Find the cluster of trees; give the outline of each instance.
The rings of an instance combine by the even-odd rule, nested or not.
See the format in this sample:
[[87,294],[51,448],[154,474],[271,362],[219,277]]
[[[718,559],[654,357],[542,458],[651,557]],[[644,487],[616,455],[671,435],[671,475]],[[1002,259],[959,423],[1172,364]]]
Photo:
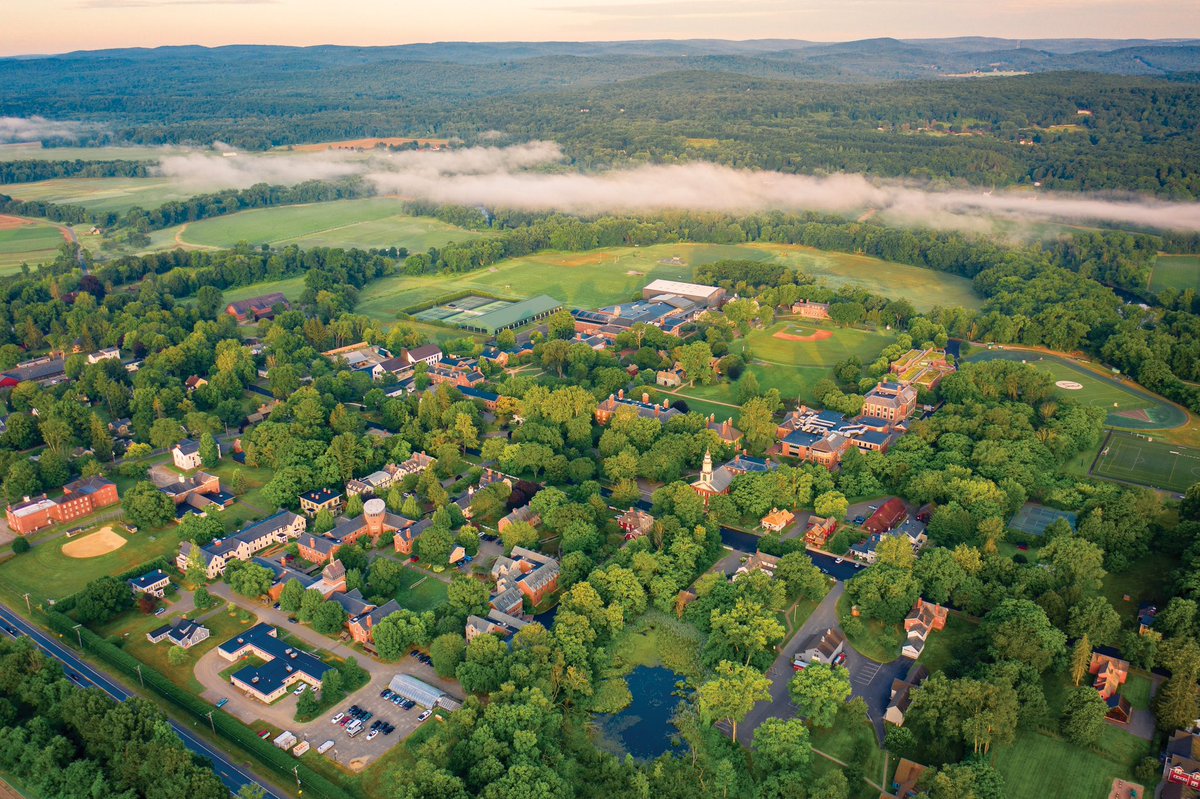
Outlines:
[[229,793],[209,764],[199,762],[172,730],[164,714],[153,703],[138,697],[116,704],[97,689],[82,689],[69,682],[56,662],[50,661],[26,638],[0,642],[0,771],[10,774],[39,795],[61,797],[147,797],[173,795],[212,799],[225,799]]
[[0,184],[22,183],[69,177],[86,178],[113,177],[148,177],[156,163],[151,161],[117,160],[84,160],[20,159],[0,162]]

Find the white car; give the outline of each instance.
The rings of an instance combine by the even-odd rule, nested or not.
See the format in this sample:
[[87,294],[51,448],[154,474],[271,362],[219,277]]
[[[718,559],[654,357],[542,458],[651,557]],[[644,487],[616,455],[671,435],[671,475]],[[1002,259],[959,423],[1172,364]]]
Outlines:
[[339,712],[331,719],[331,723],[338,724],[345,716],[345,712]]
[[303,694],[307,690],[308,686],[307,684],[301,684],[299,688],[294,691],[294,695],[299,696]]
[[432,710],[424,710],[417,718],[417,722],[422,722],[429,718],[432,714]]
[[379,730],[377,728],[371,730],[367,735],[366,740],[369,741],[374,739],[379,734]]

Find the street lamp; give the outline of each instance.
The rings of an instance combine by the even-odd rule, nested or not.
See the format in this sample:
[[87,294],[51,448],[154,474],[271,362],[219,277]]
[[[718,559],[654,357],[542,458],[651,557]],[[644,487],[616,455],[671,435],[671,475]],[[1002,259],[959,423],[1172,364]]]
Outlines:
[[81,624],[77,624],[72,628],[76,631],[79,647],[82,651],[83,648],[80,629]]

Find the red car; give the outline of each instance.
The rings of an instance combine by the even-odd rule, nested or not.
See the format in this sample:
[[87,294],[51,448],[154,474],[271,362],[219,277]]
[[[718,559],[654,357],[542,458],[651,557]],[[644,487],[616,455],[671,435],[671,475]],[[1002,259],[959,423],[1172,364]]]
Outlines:
[[833,665],[840,666],[844,664],[847,659],[847,655],[844,651],[835,657],[833,661]]
[[409,563],[414,563],[419,562],[420,558],[414,555],[409,558]]

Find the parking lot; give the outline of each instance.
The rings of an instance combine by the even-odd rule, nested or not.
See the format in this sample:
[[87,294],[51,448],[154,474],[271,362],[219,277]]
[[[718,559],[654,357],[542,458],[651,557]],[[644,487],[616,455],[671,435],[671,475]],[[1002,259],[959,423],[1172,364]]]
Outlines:
[[[368,690],[359,692],[354,701],[347,700],[304,729],[302,737],[314,750],[327,740],[334,740],[334,746],[323,755],[349,768],[357,770],[375,761],[392,747],[404,741],[421,724],[416,720],[423,709],[419,706],[406,710],[379,695],[386,688],[389,680],[374,680]],[[352,739],[346,731],[346,727],[331,721],[339,712],[348,714],[352,703],[371,715],[365,723],[361,732]],[[378,720],[391,724],[395,729],[389,734],[380,733],[368,741],[372,726]]]

